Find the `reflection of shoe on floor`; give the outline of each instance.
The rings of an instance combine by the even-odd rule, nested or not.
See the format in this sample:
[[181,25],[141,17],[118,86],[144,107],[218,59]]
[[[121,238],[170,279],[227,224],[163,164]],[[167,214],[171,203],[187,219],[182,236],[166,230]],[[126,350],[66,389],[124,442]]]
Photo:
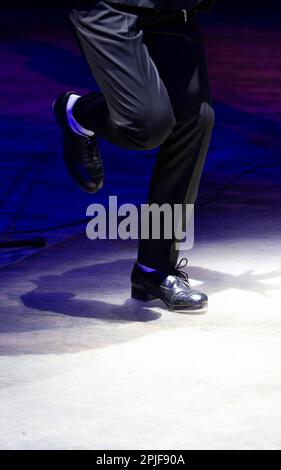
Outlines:
[[192,289],[189,283],[187,274],[180,269],[181,264],[175,268],[171,268],[170,272],[165,274],[159,271],[147,272],[143,271],[136,262],[132,274],[132,298],[146,302],[147,301],[155,299],[161,299],[167,306],[171,310],[181,312],[192,312],[205,310],[208,306],[208,299],[207,295],[199,291]]
[[[79,126],[75,132],[70,123],[68,109],[69,111],[69,104],[79,98],[74,93],[68,92],[59,97],[53,104],[53,108],[58,125],[61,127],[63,135],[64,151],[64,160],[70,174],[76,183],[85,191],[89,193],[95,193],[102,188],[104,179],[104,173],[103,164],[95,134],[91,131],[87,131],[81,128],[82,132],[79,132]],[[76,123],[77,127],[80,124]]]

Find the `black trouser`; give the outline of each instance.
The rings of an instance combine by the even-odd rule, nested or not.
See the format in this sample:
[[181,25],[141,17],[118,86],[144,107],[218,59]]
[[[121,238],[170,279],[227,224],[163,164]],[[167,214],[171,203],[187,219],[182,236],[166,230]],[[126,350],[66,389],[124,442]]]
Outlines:
[[[183,12],[153,11],[114,5],[100,0],[94,7],[83,10],[72,10],[71,17],[79,42],[102,93],[86,95],[79,100],[74,109],[74,116],[82,126],[93,131],[110,142],[129,149],[145,150],[160,147],[149,190],[149,204],[193,204],[196,199],[198,188],[210,141],[214,120],[214,114],[211,106],[208,77],[203,44],[198,28],[195,12],[188,12],[186,19]],[[158,269],[167,269],[170,264],[176,264],[177,256],[175,241],[166,240],[162,236],[160,240],[140,240],[138,261],[142,264]]]

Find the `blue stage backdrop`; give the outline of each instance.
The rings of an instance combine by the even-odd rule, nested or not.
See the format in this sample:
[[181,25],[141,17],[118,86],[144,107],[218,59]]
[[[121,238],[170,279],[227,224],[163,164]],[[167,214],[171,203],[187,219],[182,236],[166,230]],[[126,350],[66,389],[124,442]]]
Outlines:
[[[94,201],[106,203],[109,195],[118,195],[120,202],[144,203],[156,152],[143,153],[127,151],[110,145],[104,141],[100,142],[104,156],[106,176],[105,189],[95,197],[83,193],[72,183],[64,167],[59,132],[55,124],[51,108],[52,102],[57,95],[68,89],[83,93],[97,88],[81,55],[70,30],[67,17],[67,8],[39,8],[31,5],[23,7],[18,5],[3,8],[1,14],[1,70],[0,147],[1,151],[0,196],[1,219],[0,230],[2,238],[22,238],[25,231],[40,231],[52,242],[84,229],[84,225],[71,224],[84,218],[87,206]],[[281,160],[280,143],[281,127],[280,80],[281,58],[280,52],[281,34],[277,19],[281,18],[272,2],[266,2],[266,7],[254,8],[241,2],[219,2],[212,15],[201,18],[202,30],[205,37],[217,122],[213,140],[200,190],[199,205],[206,202],[213,203],[213,196],[217,194],[216,203],[226,204],[235,197],[238,203],[253,200],[262,204],[271,188],[270,196],[275,204],[280,195]],[[67,226],[57,230],[44,230],[56,226]],[[19,254],[8,254],[13,260]]]

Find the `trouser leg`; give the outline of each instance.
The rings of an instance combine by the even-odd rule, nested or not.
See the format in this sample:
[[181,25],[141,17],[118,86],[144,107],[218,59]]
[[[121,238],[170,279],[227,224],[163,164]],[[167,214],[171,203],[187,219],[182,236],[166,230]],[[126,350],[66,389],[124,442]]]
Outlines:
[[[185,204],[195,204],[201,177],[205,162],[211,138],[212,130],[214,122],[214,114],[211,106],[207,103],[202,103],[199,114],[188,122],[182,123],[178,123],[173,133],[164,144],[158,155],[157,160],[150,187],[149,204],[157,204],[161,206],[165,204],[170,204],[173,208],[175,204],[183,205],[183,214]],[[140,240],[139,247],[138,262],[155,269],[168,270],[170,265],[176,265],[178,257],[177,243],[175,239],[164,239],[164,226],[162,220],[161,227],[161,236],[160,240]]]
[[[195,204],[201,177],[211,139],[212,131],[214,124],[214,114],[211,103],[207,70],[203,45],[195,18],[181,30],[169,30],[169,36],[158,36],[150,35],[147,39],[149,49],[167,88],[171,99],[177,123],[172,133],[160,147],[151,181],[148,200],[150,204],[170,204],[173,208],[174,204]],[[177,262],[178,254],[176,239],[165,240],[163,226],[160,240],[141,240],[139,244],[138,262],[152,268],[166,270]],[[166,57],[163,56],[162,50],[166,50]],[[177,33],[182,33],[182,37],[176,36]]]
[[[190,16],[186,24],[176,25],[163,25],[163,21],[158,22],[158,14],[153,22],[139,21],[137,15],[121,12],[103,2],[99,2],[94,9],[86,12],[74,10],[71,17],[82,48],[102,93],[97,96],[89,95],[79,100],[76,111],[79,116],[79,122],[85,127],[93,130],[109,141],[130,149],[146,149],[160,146],[155,167],[151,181],[148,202],[161,205],[167,203],[171,205],[195,202],[214,123],[214,116],[211,105],[207,72],[203,46],[194,15]],[[165,240],[162,233],[161,240],[140,240],[138,258],[139,262],[156,269],[167,269],[170,263],[175,264],[177,256],[175,240]]]
[[81,125],[93,131],[110,142],[124,147],[128,149],[150,149],[161,145],[172,131],[175,125],[175,119],[169,96],[156,67],[143,40],[143,32],[138,30],[137,23],[137,15],[118,10],[108,3],[99,1],[93,9],[81,10],[73,10],[70,17],[73,24],[81,47],[102,93],[96,96],[92,94],[82,98],[78,101],[73,111],[74,115]]

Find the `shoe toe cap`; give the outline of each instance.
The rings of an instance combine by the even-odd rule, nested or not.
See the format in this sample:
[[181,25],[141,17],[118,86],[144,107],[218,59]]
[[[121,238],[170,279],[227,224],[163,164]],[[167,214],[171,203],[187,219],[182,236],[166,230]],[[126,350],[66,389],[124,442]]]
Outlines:
[[95,179],[97,180],[89,180],[87,181],[80,179],[80,186],[85,192],[94,194],[101,190],[102,189],[104,185],[104,181],[99,178]]
[[186,295],[177,296],[177,297],[173,299],[174,301],[175,306],[181,308],[195,309],[199,309],[207,307],[208,303],[208,299],[207,295],[201,292],[197,291],[192,291],[194,292],[191,292]]
[[195,306],[201,305],[203,306],[207,305],[208,301],[208,299],[207,295],[201,292],[197,291],[193,292],[195,293],[190,294],[189,299],[190,303]]

